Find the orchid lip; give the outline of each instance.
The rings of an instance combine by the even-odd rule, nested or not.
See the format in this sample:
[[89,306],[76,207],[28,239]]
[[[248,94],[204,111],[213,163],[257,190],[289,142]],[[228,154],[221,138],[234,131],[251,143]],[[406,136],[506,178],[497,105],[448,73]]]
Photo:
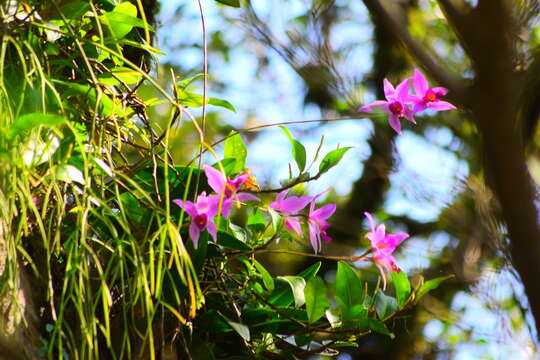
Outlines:
[[193,221],[197,226],[198,228],[202,230],[206,227],[208,219],[206,214],[198,214],[198,215],[194,217]]

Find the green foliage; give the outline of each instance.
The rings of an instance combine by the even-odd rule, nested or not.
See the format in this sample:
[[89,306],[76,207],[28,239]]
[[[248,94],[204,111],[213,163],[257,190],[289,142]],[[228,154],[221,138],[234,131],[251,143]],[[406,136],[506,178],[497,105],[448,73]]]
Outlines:
[[307,283],[304,290],[305,293],[304,296],[306,300],[306,310],[308,318],[309,323],[313,323],[320,319],[324,315],[326,310],[330,305],[328,298],[326,287],[324,281],[320,277],[314,276]]
[[238,0],[215,0],[216,2],[229,6],[237,8],[240,8],[240,1]]
[[326,172],[331,168],[338,164],[341,160],[344,155],[351,147],[346,147],[344,148],[340,148],[327,153],[321,162],[319,168],[319,173],[322,174]]
[[400,271],[393,271],[391,273],[394,286],[396,290],[396,295],[398,307],[403,307],[407,302],[408,297],[411,291],[411,287],[407,276],[404,272]]
[[306,151],[304,146],[299,142],[293,138],[289,130],[285,126],[280,126],[289,139],[291,143],[292,147],[292,154],[297,164],[300,174],[304,171],[306,164]]
[[238,173],[242,172],[245,168],[245,164],[247,156],[247,149],[240,135],[236,133],[232,132],[229,136],[225,142],[224,149],[224,154],[225,158],[230,158],[236,160],[234,167],[232,169],[232,173]]

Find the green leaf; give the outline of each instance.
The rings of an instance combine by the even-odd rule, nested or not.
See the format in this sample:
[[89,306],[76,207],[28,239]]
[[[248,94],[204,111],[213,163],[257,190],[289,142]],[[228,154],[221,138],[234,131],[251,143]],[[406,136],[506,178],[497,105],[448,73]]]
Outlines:
[[232,104],[226,100],[214,98],[209,98],[208,101],[209,104],[214,106],[221,107],[228,109],[236,113],[236,110]]
[[[95,107],[98,100],[96,89],[91,87],[88,85],[62,81],[58,80],[53,81],[67,87],[69,90],[61,94],[66,97],[75,95],[80,97],[82,100],[86,101],[89,107]],[[105,116],[117,115],[122,116],[126,116],[118,99],[113,100],[107,95],[102,93],[102,95],[99,99],[99,111]]]
[[[59,8],[61,14],[67,19],[81,19],[87,12],[91,10],[91,7],[88,1],[76,1],[78,2],[73,2],[63,6]],[[60,18],[59,16],[57,17],[54,18]]]
[[304,295],[306,303],[306,310],[308,318],[309,323],[313,323],[320,319],[325,313],[325,310],[331,305],[328,299],[327,294],[327,290],[324,282],[322,278],[315,276],[314,275],[307,283],[304,290]]
[[332,151],[326,154],[326,155],[321,162],[319,168],[319,174],[322,174],[326,172],[331,168],[339,163],[343,156],[351,147],[347,147],[343,148],[340,148]]
[[120,83],[117,78],[123,82],[127,84],[133,84],[137,83],[142,79],[142,75],[138,71],[125,67],[116,67],[111,69],[109,73],[99,75],[98,78],[99,82],[106,85],[119,85]]
[[403,271],[392,271],[391,273],[394,285],[396,292],[397,303],[399,308],[403,307],[406,303],[411,291],[411,286],[406,273]]
[[231,249],[243,251],[250,251],[253,249],[252,248],[243,242],[226,233],[222,232],[218,232],[217,241],[218,245],[220,245],[226,248]]
[[261,275],[263,282],[265,286],[269,291],[273,291],[274,289],[274,281],[271,275],[270,274],[257,260],[253,259],[253,263],[256,268]]
[[[234,171],[236,167],[236,159],[234,158],[224,158],[224,159],[220,161],[221,165],[222,166],[224,170],[226,175],[230,175],[235,173],[232,171]],[[216,163],[211,166],[221,171],[219,165],[219,163]]]
[[35,127],[42,125],[42,126],[51,127],[65,123],[66,119],[62,116],[54,114],[38,113],[29,113],[31,114],[26,114],[19,117],[12,123],[9,134],[9,138],[13,139],[16,136],[23,131],[30,130]]
[[375,332],[387,335],[393,339],[395,337],[393,333],[390,332],[385,323],[376,319],[372,318],[367,318],[365,325],[367,328]]
[[333,346],[330,347],[334,348],[339,347],[337,348],[346,347],[353,347],[357,348],[359,347],[358,343],[354,342],[344,341],[338,341],[331,345]]
[[249,329],[246,325],[236,322],[233,321],[224,316],[222,313],[218,312],[225,320],[241,337],[247,341],[250,341],[250,333]]
[[236,133],[232,132],[228,135],[235,134],[228,137],[224,145],[224,158],[236,158],[236,163],[234,173],[238,173],[242,172],[245,168],[245,164],[247,156],[247,149],[239,133]]
[[141,19],[137,18],[138,11],[136,6],[126,1],[116,6],[113,11],[105,13],[99,17],[101,22],[108,27],[113,37],[117,39],[123,39],[134,27],[147,28],[151,31],[155,32],[155,30]]
[[281,227],[283,224],[283,220],[280,214],[275,210],[268,207],[267,209],[271,217],[272,225],[272,229],[274,232],[274,233],[278,231]]
[[256,208],[249,214],[247,224],[249,230],[256,233],[264,232],[266,228],[266,219],[261,211],[257,208]]
[[383,292],[377,292],[375,304],[377,316],[381,319],[384,319],[394,313],[397,309],[397,302],[395,298],[390,296],[385,295]]
[[340,299],[344,308],[349,308],[362,303],[362,288],[360,280],[356,272],[346,262],[340,261],[337,266],[336,281],[336,297]]
[[177,82],[176,84],[179,90],[184,90],[192,83],[196,80],[200,78],[204,78],[204,74],[202,72],[191,77],[183,79]]
[[240,8],[240,1],[238,0],[215,0],[216,2],[229,6],[237,8]]
[[448,276],[440,277],[432,279],[424,283],[420,288],[416,294],[415,302],[416,302],[428,292],[437,288],[442,282],[446,280],[454,277],[454,275],[450,275]]
[[309,279],[317,274],[320,268],[322,263],[320,261],[315,263],[308,268],[299,273],[298,276],[300,276],[307,280],[309,280]]
[[[274,291],[269,298],[268,302],[276,306],[284,307],[288,306],[294,302],[294,297],[291,290],[290,286],[283,282],[279,282],[276,286]],[[316,275],[321,266],[321,262],[319,261],[297,275],[308,281],[312,277]]]
[[279,276],[278,279],[286,281],[290,286],[293,293],[295,305],[297,307],[301,307],[305,302],[304,291],[305,285],[306,287],[306,282],[304,278],[300,276]]
[[304,146],[299,142],[293,138],[289,130],[285,126],[280,126],[289,139],[291,143],[292,147],[292,155],[296,162],[300,173],[304,171],[306,163],[306,151]]
[[368,315],[368,310],[365,306],[360,304],[350,307],[346,307],[344,303],[342,302],[340,298],[336,298],[336,300],[340,309],[341,313],[342,322],[344,327],[354,326],[359,323],[361,323],[367,319]]

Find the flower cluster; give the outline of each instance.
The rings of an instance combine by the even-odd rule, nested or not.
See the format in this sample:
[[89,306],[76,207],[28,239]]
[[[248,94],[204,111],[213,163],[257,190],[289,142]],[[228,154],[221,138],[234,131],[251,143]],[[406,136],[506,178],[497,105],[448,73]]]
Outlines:
[[[232,179],[228,179],[219,171],[212,167],[205,165],[204,170],[210,187],[214,190],[215,194],[208,195],[204,192],[197,196],[197,202],[185,201],[178,199],[172,201],[185,210],[191,218],[191,222],[189,226],[189,234],[195,248],[197,248],[201,232],[206,231],[217,241],[217,231],[214,219],[220,212],[224,218],[228,218],[233,204],[245,201],[261,201],[256,195],[240,190],[253,187],[256,182],[250,172],[245,172]],[[314,196],[288,196],[289,189],[280,192],[268,207],[282,215],[287,230],[295,232],[298,237],[303,238],[302,222],[304,218],[308,229],[310,243],[316,253],[320,252],[322,247],[322,240],[329,243],[331,239],[326,232],[330,225],[327,221],[336,211],[336,204],[328,204],[316,209],[316,200],[327,191],[325,191]],[[385,271],[400,271],[392,254],[398,245],[410,235],[405,233],[387,234],[384,223],[376,226],[371,214],[365,211],[371,230],[364,236],[371,241],[372,260],[379,269],[383,282],[383,287],[386,288],[386,278]],[[301,213],[309,204],[309,211],[307,215]],[[398,99],[405,99],[404,91],[402,95],[396,95]],[[403,91],[400,83],[395,92]]]
[[248,193],[239,191],[245,182],[250,183],[251,174],[244,173],[233,179],[228,179],[219,171],[205,164],[204,168],[205,174],[208,180],[208,185],[217,193],[209,196],[204,192],[197,197],[197,202],[184,201],[177,199],[172,201],[186,211],[192,220],[189,229],[189,233],[195,248],[197,248],[200,232],[207,230],[216,242],[217,235],[213,218],[218,215],[220,209],[223,217],[228,218],[230,214],[230,209],[234,202],[249,201],[260,201],[255,195]]
[[284,190],[278,194],[275,201],[269,205],[270,208],[280,212],[284,219],[285,224],[288,229],[294,231],[299,237],[303,237],[303,233],[300,220],[305,216],[299,213],[310,203],[309,215],[306,216],[309,233],[310,242],[316,254],[319,252],[322,246],[321,238],[327,242],[332,240],[326,232],[330,225],[326,220],[333,215],[336,209],[336,204],[328,204],[315,210],[315,200],[325,192],[312,197],[310,196],[300,196],[302,197],[293,196],[285,198],[289,190]]
[[[448,90],[442,87],[436,87],[430,88],[427,79],[419,70],[415,69],[413,78],[408,78],[395,87],[385,78],[383,82],[383,87],[386,100],[378,100],[366,105],[362,106],[358,111],[370,113],[376,109],[380,109],[389,114],[389,121],[390,125],[397,133],[401,135],[401,127],[400,118],[404,117],[411,122],[416,124],[414,117],[415,114],[429,108],[437,111],[452,110],[457,108],[450,103],[440,99],[447,94]],[[413,84],[414,94],[409,94],[409,90],[411,79]]]
[[383,281],[383,289],[386,289],[386,278],[384,269],[388,271],[400,271],[392,254],[398,245],[407,238],[410,236],[406,233],[390,234],[386,234],[385,224],[381,224],[377,227],[375,227],[375,223],[370,213],[364,211],[364,215],[367,217],[370,224],[371,231],[364,236],[370,240],[371,244],[372,257],[381,274]]

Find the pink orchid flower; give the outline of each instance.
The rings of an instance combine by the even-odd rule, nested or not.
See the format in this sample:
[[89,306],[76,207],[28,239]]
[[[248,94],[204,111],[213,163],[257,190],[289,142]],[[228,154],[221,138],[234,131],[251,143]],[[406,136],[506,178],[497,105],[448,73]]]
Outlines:
[[448,102],[440,100],[440,98],[448,93],[447,89],[443,87],[437,87],[429,88],[428,82],[424,75],[419,70],[415,69],[414,71],[413,86],[415,91],[415,95],[409,95],[409,100],[413,105],[413,114],[422,111],[427,108],[430,108],[437,111],[452,110],[456,109],[455,106]]
[[370,213],[364,211],[364,214],[368,219],[371,229],[371,231],[364,236],[369,239],[371,243],[371,247],[375,264],[380,271],[383,282],[383,289],[386,290],[386,278],[384,270],[391,271],[401,271],[392,255],[392,253],[399,244],[410,236],[406,233],[390,234],[385,234],[385,224],[380,224],[376,229],[374,221]]
[[322,246],[321,242],[321,238],[325,240],[325,242],[330,242],[332,239],[327,235],[326,231],[330,225],[325,220],[332,216],[336,209],[336,204],[328,204],[320,208],[315,210],[315,200],[325,192],[323,192],[313,197],[311,202],[310,211],[307,219],[309,231],[310,241],[315,253],[319,252]]
[[412,123],[416,124],[411,110],[408,106],[410,96],[409,89],[410,79],[407,79],[402,82],[394,89],[393,85],[386,79],[383,80],[383,85],[386,101],[378,100],[369,104],[365,105],[358,109],[358,111],[370,113],[374,111],[374,108],[381,108],[389,114],[389,121],[390,125],[397,133],[401,135],[401,129],[400,118],[404,117]]
[[204,192],[197,197],[197,202],[195,203],[188,201],[183,202],[180,198],[172,201],[185,210],[192,219],[189,229],[189,233],[195,248],[197,248],[201,231],[207,230],[215,241],[217,236],[216,227],[212,219],[217,215],[218,209],[218,203],[215,197],[207,196],[205,192]]
[[283,215],[285,224],[289,230],[295,231],[298,236],[302,238],[302,231],[300,222],[297,216],[292,216],[306,207],[308,203],[313,199],[309,196],[292,196],[285,198],[289,190],[288,190],[284,190],[277,195],[275,201],[270,204],[269,207],[279,212]]
[[206,165],[205,164],[204,169],[209,185],[217,194],[217,198],[222,199],[222,214],[226,219],[229,215],[229,211],[234,201],[260,201],[260,199],[254,195],[246,192],[239,192],[241,185],[249,179],[250,175],[249,173],[243,174],[231,180],[227,179],[220,171],[210,166]]

